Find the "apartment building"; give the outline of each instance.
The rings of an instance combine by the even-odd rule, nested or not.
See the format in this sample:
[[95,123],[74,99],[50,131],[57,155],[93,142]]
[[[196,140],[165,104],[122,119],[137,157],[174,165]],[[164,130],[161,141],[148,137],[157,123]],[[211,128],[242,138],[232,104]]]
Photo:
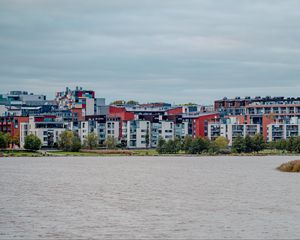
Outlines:
[[21,126],[20,131],[20,147],[23,148],[25,143],[25,139],[27,135],[32,134],[36,136],[40,139],[42,143],[42,147],[53,147],[57,142],[58,144],[59,136],[60,134],[67,129],[67,126],[65,122],[60,121],[54,116],[30,116],[28,120],[28,122],[22,122],[20,126]]
[[290,139],[288,138],[300,136],[300,124],[269,124],[268,127],[268,142],[276,141],[286,139]]
[[213,140],[214,140],[220,136],[222,136],[229,140],[229,146],[232,146],[233,143],[236,138],[239,137],[253,136],[260,133],[260,125],[258,124],[223,124],[213,123],[208,125],[208,139]]

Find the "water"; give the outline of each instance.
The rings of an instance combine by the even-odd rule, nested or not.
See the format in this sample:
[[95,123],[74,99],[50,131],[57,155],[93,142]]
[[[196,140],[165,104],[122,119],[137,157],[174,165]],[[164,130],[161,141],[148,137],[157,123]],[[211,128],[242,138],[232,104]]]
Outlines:
[[0,239],[89,239],[110,238],[114,239],[151,238],[188,239],[195,238],[215,239],[224,238],[264,238],[275,239],[300,238],[300,193],[299,188],[300,174],[281,173],[274,169],[281,163],[298,157],[287,157],[108,157],[98,158],[88,157],[86,158],[13,158],[0,160]]

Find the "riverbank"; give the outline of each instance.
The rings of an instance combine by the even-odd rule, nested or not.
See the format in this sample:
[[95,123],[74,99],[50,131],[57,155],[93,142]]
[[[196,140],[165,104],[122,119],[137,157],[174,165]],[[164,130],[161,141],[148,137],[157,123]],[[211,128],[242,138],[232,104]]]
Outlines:
[[82,150],[79,152],[69,152],[53,150],[41,150],[36,152],[21,150],[0,150],[0,157],[61,157],[65,156],[84,157],[110,156],[289,156],[300,155],[293,153],[289,153],[285,151],[275,150],[264,150],[257,153],[243,153],[237,154],[239,153],[221,154],[214,154],[204,153],[197,155],[193,155],[182,152],[175,154],[160,154],[154,149],[141,149],[137,150]]

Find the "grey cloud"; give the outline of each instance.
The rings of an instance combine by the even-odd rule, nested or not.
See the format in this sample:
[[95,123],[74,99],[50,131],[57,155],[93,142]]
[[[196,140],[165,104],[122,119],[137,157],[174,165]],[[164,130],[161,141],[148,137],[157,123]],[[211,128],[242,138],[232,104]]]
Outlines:
[[96,90],[98,96],[106,97],[109,101],[117,98],[134,99],[141,101],[153,101],[158,100],[172,102],[194,101],[204,103],[211,103],[213,99],[229,95],[297,95],[299,90],[300,58],[300,34],[298,30],[300,23],[300,2],[296,0],[224,0],[220,1],[202,0],[183,1],[179,0],[115,0],[107,1],[89,0],[85,1],[31,0],[0,0],[0,76],[1,92],[19,88],[36,92],[43,92],[52,97],[54,92],[62,89],[67,85],[74,86],[79,85]]

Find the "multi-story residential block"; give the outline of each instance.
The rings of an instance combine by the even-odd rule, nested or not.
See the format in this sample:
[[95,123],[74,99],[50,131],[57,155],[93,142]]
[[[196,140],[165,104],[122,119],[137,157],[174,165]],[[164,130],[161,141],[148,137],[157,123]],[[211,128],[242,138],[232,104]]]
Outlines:
[[140,120],[133,120],[127,122],[127,135],[126,133],[127,139],[127,147],[130,148],[146,148],[151,147],[151,128],[150,121]]
[[20,147],[23,148],[25,143],[25,139],[28,134],[32,134],[36,136],[40,139],[42,143],[42,147],[52,147],[57,143],[59,139],[59,135],[64,131],[66,130],[67,126],[64,122],[58,121],[55,116],[30,116],[28,120],[28,122],[22,122],[21,124],[20,135]]
[[208,125],[208,139],[213,140],[214,140],[220,136],[222,136],[226,138],[229,142],[229,146],[232,146],[232,144],[237,137],[240,137],[253,136],[256,134],[260,133],[260,125],[258,124],[223,124],[213,123]]
[[[82,109],[83,113],[83,116],[93,115],[95,114],[97,109],[95,97],[95,92],[91,90],[83,90],[82,88],[76,87],[76,89],[72,90],[66,87],[66,91],[56,93],[55,101],[56,101],[60,109]],[[103,104],[103,101],[99,100],[98,99],[99,104]]]
[[288,138],[300,136],[300,124],[269,124],[268,127],[268,142],[276,141],[286,139],[290,139]]

